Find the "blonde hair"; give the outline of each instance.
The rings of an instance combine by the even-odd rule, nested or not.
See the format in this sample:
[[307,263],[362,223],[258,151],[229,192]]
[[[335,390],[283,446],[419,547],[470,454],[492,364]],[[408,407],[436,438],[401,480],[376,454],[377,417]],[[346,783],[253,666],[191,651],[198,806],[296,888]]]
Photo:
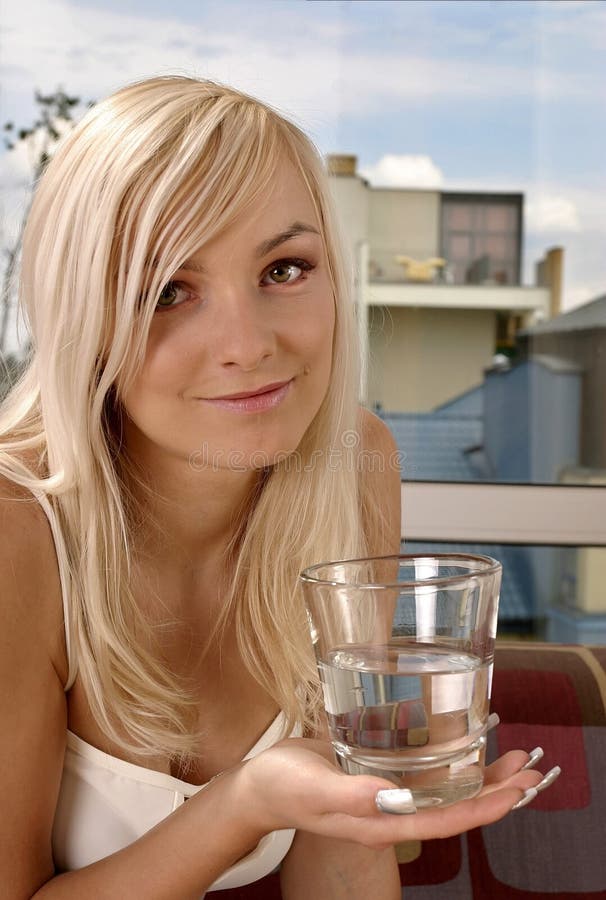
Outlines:
[[287,725],[314,725],[318,703],[318,680],[297,580],[301,568],[321,560],[356,556],[364,552],[357,466],[334,464],[336,453],[343,460],[344,437],[357,428],[358,350],[350,285],[322,161],[303,132],[266,105],[227,86],[172,75],[127,86],[93,108],[58,149],[37,187],[24,238],[20,299],[31,331],[33,352],[29,366],[4,403],[0,416],[0,471],[15,482],[49,497],[61,525],[71,582],[69,628],[79,672],[94,717],[105,733],[123,749],[141,754],[188,757],[194,752],[193,694],[150,650],[152,628],[134,602],[131,584],[131,532],[138,512],[128,489],[128,466],[120,445],[120,397],[142,363],[149,327],[160,290],[181,263],[232,221],[266,189],[285,154],[305,180],[318,215],[333,287],[336,317],[330,385],[322,406],[298,447],[296,468],[287,458],[268,470],[234,544],[234,578],[217,629],[230,617],[235,618],[239,646],[246,666],[286,713]]

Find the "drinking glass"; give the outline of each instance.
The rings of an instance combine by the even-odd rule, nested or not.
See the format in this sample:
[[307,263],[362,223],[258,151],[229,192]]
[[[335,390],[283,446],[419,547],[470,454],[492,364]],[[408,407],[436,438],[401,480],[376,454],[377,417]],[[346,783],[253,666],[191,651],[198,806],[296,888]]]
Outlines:
[[349,774],[376,774],[410,790],[418,807],[446,805],[475,796],[482,788],[499,595],[502,565],[490,557],[453,553],[446,554],[404,555],[329,562],[310,567],[300,575],[322,687],[332,742],[341,768]]

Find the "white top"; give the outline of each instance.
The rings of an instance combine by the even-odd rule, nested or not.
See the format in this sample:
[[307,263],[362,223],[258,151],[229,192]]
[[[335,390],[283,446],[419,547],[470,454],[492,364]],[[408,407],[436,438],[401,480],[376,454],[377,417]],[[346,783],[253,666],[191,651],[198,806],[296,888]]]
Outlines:
[[[105,753],[68,730],[63,772],[52,832],[53,856],[57,870],[61,872],[77,870],[120,850],[139,838],[206,785],[193,785],[180,779],[117,758]],[[264,836],[253,851],[226,871],[210,886],[209,890],[235,888],[262,878],[277,867],[290,848],[295,832],[289,829],[273,832]],[[48,518],[55,542],[61,580],[69,671],[66,692],[73,684],[77,670],[72,647],[69,624],[68,588],[69,583],[64,562],[63,539],[55,515],[46,496],[38,495],[38,499]],[[249,760],[281,739],[284,716],[281,712],[244,758]],[[300,736],[300,728],[292,736]],[[201,842],[200,852],[205,852]]]

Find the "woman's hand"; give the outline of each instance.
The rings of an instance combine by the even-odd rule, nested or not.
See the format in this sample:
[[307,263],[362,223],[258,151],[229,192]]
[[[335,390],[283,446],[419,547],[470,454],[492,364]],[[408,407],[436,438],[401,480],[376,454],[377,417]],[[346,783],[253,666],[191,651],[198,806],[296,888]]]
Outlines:
[[527,790],[538,787],[542,780],[541,774],[525,767],[531,759],[526,751],[511,751],[485,769],[485,785],[478,796],[443,808],[421,809],[409,815],[393,815],[380,811],[376,803],[378,791],[395,789],[393,784],[379,777],[346,775],[335,766],[332,748],[328,742],[308,739],[287,739],[247,762],[240,773],[251,801],[244,812],[265,832],[285,828],[295,828],[316,834],[360,843],[368,847],[382,848],[405,840],[442,838],[493,822],[503,817],[520,801],[525,799]]

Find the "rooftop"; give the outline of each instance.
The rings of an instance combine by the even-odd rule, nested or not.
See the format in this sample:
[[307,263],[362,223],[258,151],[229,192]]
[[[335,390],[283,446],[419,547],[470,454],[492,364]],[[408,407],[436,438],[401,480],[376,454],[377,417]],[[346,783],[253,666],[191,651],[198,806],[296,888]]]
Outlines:
[[[488,475],[482,472],[483,452],[482,385],[472,389],[430,413],[380,414],[394,435],[401,456],[403,481],[473,481],[486,480]],[[536,614],[533,608],[533,589],[527,547],[471,545],[407,542],[403,546],[403,552],[413,553],[438,552],[465,552],[493,556],[503,564],[503,578],[499,611],[500,627],[530,628]]]
[[586,330],[602,328],[606,328],[606,294],[599,297],[568,312],[559,315],[550,320],[520,332],[521,335],[531,337],[535,335]]
[[484,480],[484,476],[474,463],[474,454],[483,442],[483,426],[481,410],[481,386],[470,391],[448,404],[430,413],[380,413],[392,432],[401,455],[403,479],[419,481],[471,481]]

